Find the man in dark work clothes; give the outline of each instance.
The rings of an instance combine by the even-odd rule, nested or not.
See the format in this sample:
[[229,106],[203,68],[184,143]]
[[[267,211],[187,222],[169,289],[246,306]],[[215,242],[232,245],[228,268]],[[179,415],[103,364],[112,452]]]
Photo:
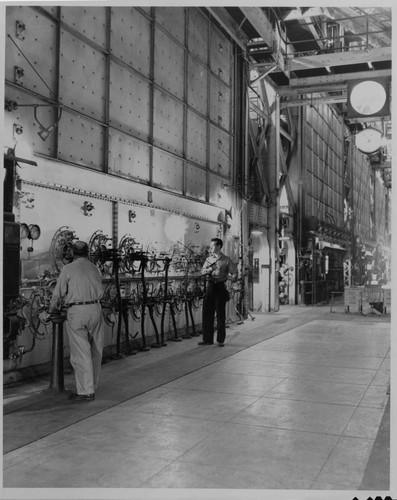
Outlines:
[[234,281],[237,277],[237,270],[236,266],[228,256],[224,255],[221,251],[224,242],[219,238],[212,238],[210,245],[210,254],[202,266],[201,273],[207,280],[202,312],[202,318],[203,340],[197,344],[202,345],[210,345],[214,343],[214,328],[215,312],[217,319],[217,341],[219,346],[224,346],[226,334],[225,319],[226,321],[226,303],[228,299],[228,293],[225,285],[226,281],[231,277]]

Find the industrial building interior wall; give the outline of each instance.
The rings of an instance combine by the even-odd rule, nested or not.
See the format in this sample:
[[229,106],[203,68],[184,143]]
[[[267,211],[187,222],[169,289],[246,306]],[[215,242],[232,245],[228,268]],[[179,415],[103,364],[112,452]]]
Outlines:
[[[148,255],[194,253],[203,254],[210,238],[217,236],[225,239],[226,247],[236,262],[240,256],[240,215],[238,210],[232,219],[230,210],[236,198],[227,187],[232,185],[234,144],[234,45],[216,22],[198,8],[9,6],[6,10],[7,21],[5,75],[5,99],[10,108],[5,112],[4,145],[17,156],[36,162],[37,167],[21,162],[16,164],[14,212],[17,221],[25,228],[36,225],[42,233],[35,241],[21,234],[22,292],[27,300],[46,275],[57,277],[64,262],[63,244],[68,239],[84,239],[96,253],[102,248],[122,247],[127,242]],[[18,361],[20,367],[41,363],[50,360],[49,327],[44,328],[35,310],[33,339],[44,340]],[[106,344],[114,345],[117,314],[108,323]],[[112,264],[100,262],[105,288],[109,283]],[[19,340],[31,346],[32,332],[27,323]],[[176,317],[178,329],[185,327],[184,314]],[[154,334],[148,318],[146,324],[148,335]],[[174,274],[182,280],[183,271],[174,269]],[[195,321],[200,322],[199,310],[195,310]],[[172,329],[168,312],[166,329]],[[46,138],[37,133],[50,132]]]
[[[184,8],[56,7],[20,7],[7,7],[6,76],[5,98],[18,106],[9,118],[5,129],[7,134],[6,144],[14,146],[12,121],[22,124],[23,133],[18,142],[19,149],[26,146],[36,153],[158,187],[182,195],[216,204],[221,203],[218,194],[230,179],[233,153],[233,127],[231,107],[233,94],[234,56],[232,42],[197,8]],[[35,133],[40,125],[55,122],[60,109],[44,105],[61,103],[62,118],[56,123],[56,129],[44,143]],[[34,112],[24,104],[41,104]],[[23,25],[24,32],[15,34],[15,26]]]
[[342,119],[330,106],[325,105],[321,106],[306,106],[306,118],[303,141],[305,145],[305,165],[306,169],[305,186],[305,217],[315,217],[321,222],[325,222],[342,228],[344,217],[343,156],[343,124]]
[[353,232],[359,239],[361,244],[368,243],[373,240],[374,232],[374,178],[371,165],[367,157],[357,150],[354,150],[351,167],[353,183],[352,190],[352,216],[354,221],[353,228]]

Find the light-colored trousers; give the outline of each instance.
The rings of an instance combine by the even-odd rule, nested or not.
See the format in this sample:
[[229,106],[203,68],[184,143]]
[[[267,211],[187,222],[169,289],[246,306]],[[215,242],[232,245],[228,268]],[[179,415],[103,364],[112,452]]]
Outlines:
[[104,322],[100,304],[90,304],[88,305],[75,305],[68,309],[66,326],[69,338],[70,350],[70,361],[75,373],[75,377],[77,394],[94,394],[98,384],[101,366],[102,356],[104,341]]

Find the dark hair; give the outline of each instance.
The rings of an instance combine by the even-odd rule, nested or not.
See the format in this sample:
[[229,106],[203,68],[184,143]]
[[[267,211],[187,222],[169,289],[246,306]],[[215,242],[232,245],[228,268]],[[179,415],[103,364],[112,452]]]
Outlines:
[[215,242],[217,246],[219,246],[221,249],[223,246],[223,241],[219,238],[213,238],[212,237],[211,242]]

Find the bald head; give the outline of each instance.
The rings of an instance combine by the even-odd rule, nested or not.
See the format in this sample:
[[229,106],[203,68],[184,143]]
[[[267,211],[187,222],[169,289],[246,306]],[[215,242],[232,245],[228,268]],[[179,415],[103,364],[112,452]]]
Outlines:
[[73,252],[76,257],[88,257],[89,251],[88,245],[86,242],[82,241],[76,241],[73,246]]

